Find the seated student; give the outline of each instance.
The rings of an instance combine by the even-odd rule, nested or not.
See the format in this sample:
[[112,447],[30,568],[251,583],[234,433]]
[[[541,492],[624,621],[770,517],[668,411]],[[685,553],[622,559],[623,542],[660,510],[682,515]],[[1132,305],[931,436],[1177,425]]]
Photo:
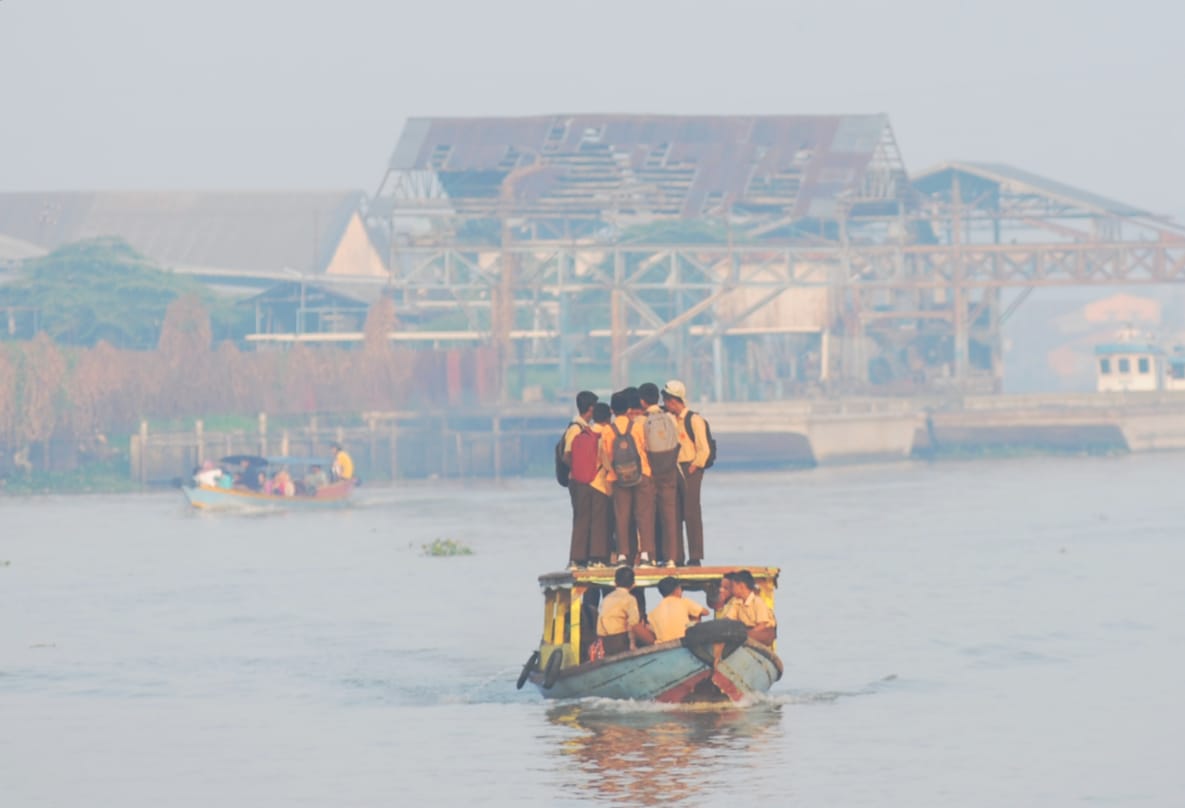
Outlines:
[[725,576],[731,583],[732,597],[725,606],[722,617],[741,621],[748,629],[748,638],[767,645],[772,645],[777,636],[775,615],[768,604],[757,594],[754,578],[748,570],[738,570]]
[[202,465],[194,474],[194,481],[199,485],[214,487],[218,485],[219,480],[223,475],[222,471],[213,461],[207,460]]
[[632,591],[635,581],[634,570],[629,567],[619,567],[615,573],[615,589],[602,600],[597,623],[597,636],[601,638],[606,656],[623,653],[638,645],[652,644],[655,636],[641,619],[638,603]]
[[683,596],[682,586],[675,578],[668,576],[659,581],[658,589],[663,598],[660,602],[649,614],[648,621],[658,643],[681,639],[686,634],[687,628],[709,614],[709,610],[692,600]]
[[310,468],[303,481],[306,490],[309,495],[313,494],[320,488],[330,483],[328,477],[320,465],[314,464]]
[[295,493],[295,486],[290,474],[286,468],[280,468],[274,476],[271,482],[271,493],[280,496],[293,496]]
[[715,592],[709,589],[706,593],[708,596],[708,602],[714,611],[714,618],[719,619],[724,617],[732,597],[732,580],[726,575],[721,579]]

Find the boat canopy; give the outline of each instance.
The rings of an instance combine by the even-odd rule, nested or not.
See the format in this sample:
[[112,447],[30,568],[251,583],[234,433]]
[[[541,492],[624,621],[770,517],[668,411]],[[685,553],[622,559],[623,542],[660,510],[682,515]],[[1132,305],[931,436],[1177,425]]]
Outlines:
[[251,467],[295,465],[322,465],[329,466],[333,459],[326,457],[284,456],[262,456],[239,454],[220,458],[219,463],[223,465],[240,465],[245,462]]
[[[635,567],[635,588],[656,587],[659,582],[667,577],[672,577],[679,581],[685,589],[702,590],[706,584],[716,583],[727,573],[747,569],[757,582],[770,582],[775,588],[781,568],[775,567],[740,565],[722,565],[694,567]],[[596,586],[614,588],[616,567],[606,567],[547,573],[539,576],[539,585],[544,589]]]

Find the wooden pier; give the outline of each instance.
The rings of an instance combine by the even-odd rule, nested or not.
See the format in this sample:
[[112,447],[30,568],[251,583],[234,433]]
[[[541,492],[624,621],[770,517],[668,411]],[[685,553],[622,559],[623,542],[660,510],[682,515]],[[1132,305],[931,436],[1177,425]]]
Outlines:
[[[692,401],[692,408],[708,417],[720,448],[717,468],[727,470],[898,461],[916,457],[1021,451],[1082,453],[1169,450],[1185,450],[1185,393],[1092,393],[1012,396],[946,396],[899,398],[844,398],[714,404]],[[145,424],[130,442],[132,476],[143,483],[182,477],[203,460],[238,453],[328,457],[329,445],[338,441],[349,449],[362,475],[373,480],[442,477],[496,477],[552,474],[554,444],[571,415],[567,406],[542,404],[501,408],[419,412],[362,413],[351,425],[327,425],[315,416],[298,425],[276,426],[261,414],[255,429],[216,432],[205,429],[200,421],[187,432],[151,432]]]

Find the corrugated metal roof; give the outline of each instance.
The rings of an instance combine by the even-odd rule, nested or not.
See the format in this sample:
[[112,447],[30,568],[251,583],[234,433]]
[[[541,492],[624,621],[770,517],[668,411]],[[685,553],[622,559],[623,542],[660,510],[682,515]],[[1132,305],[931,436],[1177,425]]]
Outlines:
[[1017,195],[1034,195],[1094,213],[1127,217],[1147,217],[1153,215],[1146,211],[1003,163],[949,161],[914,176],[913,185],[924,192],[930,193],[950,188],[953,175],[957,173],[993,184],[1002,192]]
[[[797,218],[833,214],[843,193],[850,200],[894,198],[904,191],[905,176],[886,115],[833,116],[720,116],[566,115],[513,118],[416,118],[408,121],[388,164],[391,172],[434,173],[447,193],[450,206],[461,214],[496,214],[504,182],[514,169],[539,164],[548,168],[514,184],[514,210],[539,215],[593,215],[608,211],[660,218],[696,218],[724,208]],[[882,171],[889,181],[866,183],[870,170]]]
[[50,250],[74,241],[101,236],[117,236],[160,265],[169,268],[212,269],[238,271],[278,271],[288,268],[307,274],[323,272],[352,215],[359,212],[364,196],[360,191],[338,192],[188,192],[0,193],[0,235]]

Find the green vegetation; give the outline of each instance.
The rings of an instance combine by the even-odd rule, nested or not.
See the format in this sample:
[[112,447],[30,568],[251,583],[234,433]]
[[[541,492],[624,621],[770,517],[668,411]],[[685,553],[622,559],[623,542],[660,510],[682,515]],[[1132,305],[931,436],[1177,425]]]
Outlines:
[[40,326],[60,345],[92,346],[103,340],[118,349],[155,349],[168,304],[185,295],[195,295],[210,312],[214,334],[224,338],[242,335],[249,312],[235,308],[231,303],[214,295],[199,281],[158,268],[119,238],[101,238],[65,245],[44,257],[23,262],[18,280],[0,289],[0,304],[37,310]]
[[465,544],[452,539],[437,539],[430,543],[423,545],[424,554],[428,556],[441,557],[474,555],[473,550]]
[[28,474],[14,474],[0,481],[0,495],[19,495],[57,493],[123,493],[141,490],[131,478],[126,457],[113,457],[105,460],[87,463],[71,471],[47,472],[35,470]]

